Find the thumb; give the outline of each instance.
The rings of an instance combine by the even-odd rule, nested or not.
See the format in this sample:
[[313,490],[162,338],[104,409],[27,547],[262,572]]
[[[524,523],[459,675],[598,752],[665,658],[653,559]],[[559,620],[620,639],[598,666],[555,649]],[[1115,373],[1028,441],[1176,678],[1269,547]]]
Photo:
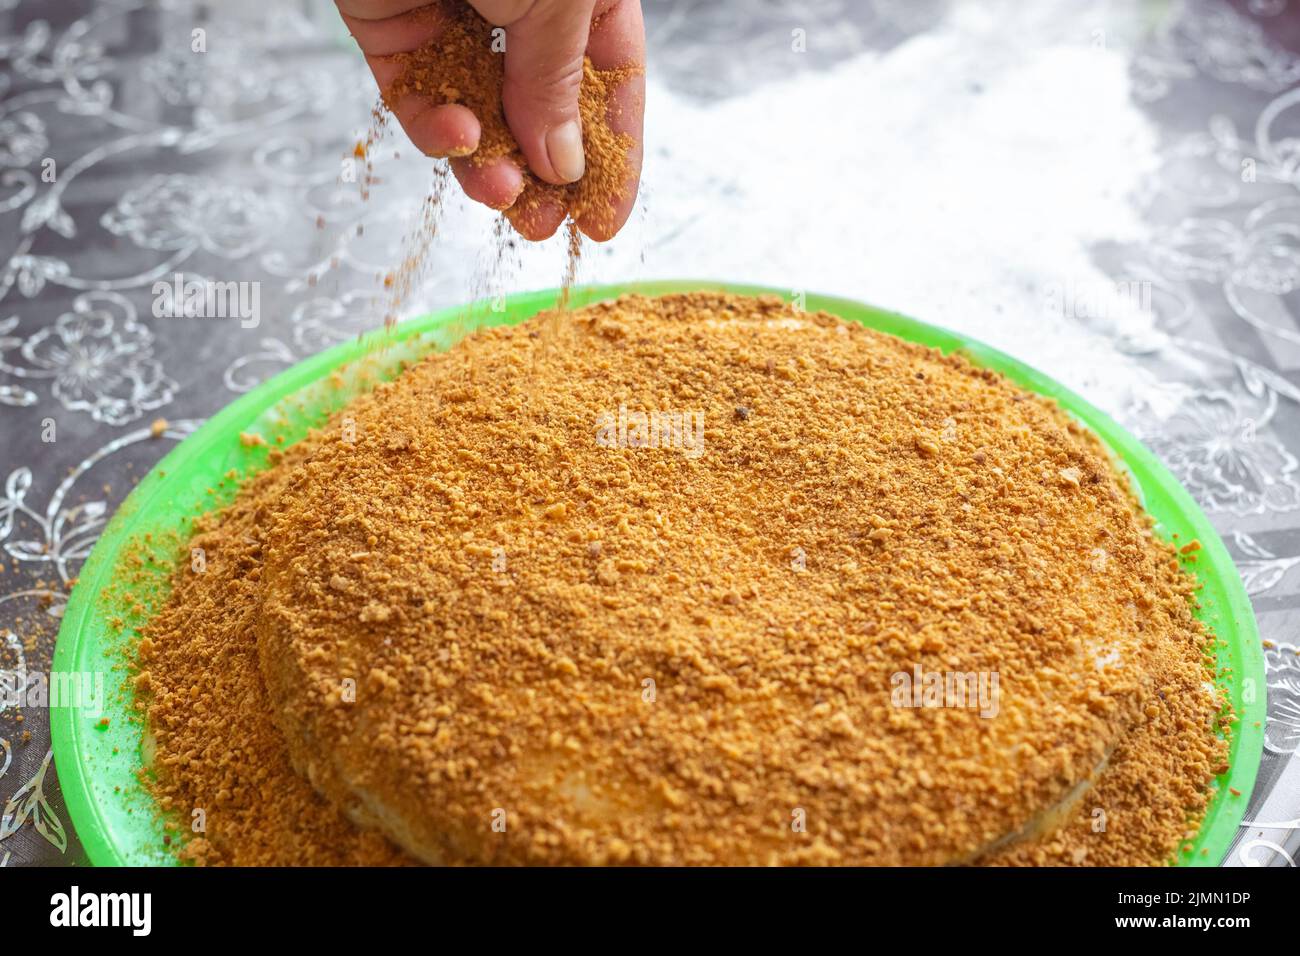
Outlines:
[[579,180],[586,169],[578,98],[595,0],[536,0],[520,18],[507,25],[502,102],[506,120],[533,172],[544,181],[558,185]]

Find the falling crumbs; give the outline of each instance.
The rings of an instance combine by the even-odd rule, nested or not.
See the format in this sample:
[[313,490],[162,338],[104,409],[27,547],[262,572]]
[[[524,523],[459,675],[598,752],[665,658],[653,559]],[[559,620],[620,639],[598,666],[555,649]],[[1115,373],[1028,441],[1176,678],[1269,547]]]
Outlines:
[[[1209,636],[1191,614],[1192,580],[1158,538],[1096,440],[1050,403],[969,362],[768,298],[699,293],[606,302],[565,316],[565,346],[537,362],[546,316],[478,332],[353,401],[320,430],[282,451],[186,544],[205,549],[204,574],[179,561],[170,597],[143,629],[137,653],[137,704],[147,716],[155,798],[171,819],[205,809],[206,830],[177,843],[182,859],[207,864],[943,864],[1159,864],[1171,861],[1202,816],[1226,757],[1224,701],[1212,688]],[[921,706],[899,686],[925,673],[997,676],[992,698]]]

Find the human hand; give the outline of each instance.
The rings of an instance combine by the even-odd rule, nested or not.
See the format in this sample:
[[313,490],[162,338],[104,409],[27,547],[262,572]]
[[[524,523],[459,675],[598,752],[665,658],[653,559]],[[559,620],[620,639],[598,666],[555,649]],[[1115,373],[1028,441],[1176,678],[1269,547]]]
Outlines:
[[[633,68],[612,92],[607,119],[612,131],[630,136],[627,185],[608,213],[580,215],[577,226],[598,242],[613,237],[627,220],[635,201],[641,167],[645,45],[640,0],[468,0],[485,20],[506,30],[502,103],[505,119],[533,174],[544,182],[561,185],[580,179],[585,166],[578,96],[585,55],[597,70]],[[479,164],[469,157],[479,145],[480,121],[469,108],[457,103],[437,105],[426,97],[408,95],[391,107],[413,144],[430,156],[451,158],[451,168],[468,197],[500,210],[510,207],[526,185],[522,172],[507,156]],[[361,48],[381,90],[387,90],[402,70],[393,55],[417,50],[439,35],[450,0],[335,0],[344,20]],[[524,237],[535,240],[551,236],[562,222],[566,211],[551,205],[509,211],[513,223]]]

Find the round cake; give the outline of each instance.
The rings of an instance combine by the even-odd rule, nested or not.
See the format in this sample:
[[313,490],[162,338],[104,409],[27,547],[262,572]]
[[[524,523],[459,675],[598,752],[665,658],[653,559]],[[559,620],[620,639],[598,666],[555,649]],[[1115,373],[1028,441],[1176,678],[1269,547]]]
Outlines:
[[564,864],[936,864],[982,862],[1042,839],[1068,818],[1132,738],[1180,706],[1207,753],[1218,706],[1202,656],[1208,637],[1191,615],[1190,584],[1094,438],[1050,403],[967,361],[775,300],[701,293],[620,300],[476,333],[448,352],[433,354],[343,410],[299,455],[273,500],[259,506],[256,650],[272,712],[293,765],[333,806],[426,862]]

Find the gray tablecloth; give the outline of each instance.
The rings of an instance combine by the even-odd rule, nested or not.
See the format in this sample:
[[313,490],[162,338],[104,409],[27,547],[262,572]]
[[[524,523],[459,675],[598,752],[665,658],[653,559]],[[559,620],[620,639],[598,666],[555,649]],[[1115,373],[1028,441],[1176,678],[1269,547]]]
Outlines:
[[[1239,563],[1265,640],[1269,693],[1266,755],[1229,865],[1294,865],[1300,840],[1300,462],[1300,13],[1295,0],[1098,3],[916,0],[664,1],[646,3],[650,56],[647,161],[642,205],[620,239],[583,257],[582,281],[707,276],[849,295],[971,333],[1047,371],[1115,415],[1160,455],[1211,516]],[[231,399],[310,354],[378,324],[384,301],[380,277],[400,259],[430,177],[430,164],[394,136],[376,153],[378,181],[364,202],[345,167],[376,97],[373,85],[328,1],[0,0],[0,540],[6,553],[0,580],[0,669],[47,669],[67,588],[115,505],[166,450]],[[0,864],[75,863],[83,858],[59,791],[43,710],[0,708]],[[424,284],[404,307],[410,314],[485,294],[556,284],[564,262],[555,242],[488,262],[492,215],[463,201],[449,202]],[[258,283],[259,320],[156,317],[154,283],[177,276]]]

